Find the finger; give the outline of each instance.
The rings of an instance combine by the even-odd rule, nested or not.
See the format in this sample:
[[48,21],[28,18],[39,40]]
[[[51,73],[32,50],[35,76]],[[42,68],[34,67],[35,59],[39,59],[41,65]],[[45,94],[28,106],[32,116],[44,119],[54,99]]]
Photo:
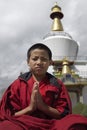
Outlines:
[[34,91],[36,89],[38,89],[39,85],[36,81],[33,86]]
[[31,100],[34,101],[36,100],[37,96],[37,90],[34,90],[31,96]]

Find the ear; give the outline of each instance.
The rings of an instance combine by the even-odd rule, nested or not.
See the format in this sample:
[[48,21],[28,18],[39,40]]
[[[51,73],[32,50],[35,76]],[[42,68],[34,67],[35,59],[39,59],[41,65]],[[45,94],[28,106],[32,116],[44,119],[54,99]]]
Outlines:
[[50,64],[48,65],[53,65],[53,61],[51,60],[50,59]]

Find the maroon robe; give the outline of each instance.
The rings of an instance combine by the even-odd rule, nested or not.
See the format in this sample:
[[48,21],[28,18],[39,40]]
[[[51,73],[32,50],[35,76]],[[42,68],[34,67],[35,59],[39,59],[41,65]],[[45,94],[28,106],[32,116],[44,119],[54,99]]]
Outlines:
[[0,104],[0,130],[10,130],[8,129],[17,130],[86,130],[87,128],[87,118],[84,117],[79,115],[72,115],[71,112],[71,102],[67,91],[64,85],[57,79],[53,76],[47,73],[47,75],[44,80],[40,82],[39,87],[40,92],[42,96],[43,101],[48,105],[57,109],[61,114],[61,119],[58,120],[54,119],[38,110],[37,110],[31,115],[14,116],[14,113],[21,110],[25,108],[30,104],[30,100],[33,86],[34,82],[34,80],[30,72],[22,75],[10,85],[3,96],[1,101]]

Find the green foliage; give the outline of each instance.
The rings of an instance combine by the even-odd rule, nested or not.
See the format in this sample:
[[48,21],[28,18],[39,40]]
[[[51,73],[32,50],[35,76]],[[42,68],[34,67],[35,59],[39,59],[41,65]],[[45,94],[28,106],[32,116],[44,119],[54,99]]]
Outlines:
[[74,114],[79,114],[84,116],[87,117],[87,105],[85,104],[83,104],[79,102],[73,107],[72,112]]

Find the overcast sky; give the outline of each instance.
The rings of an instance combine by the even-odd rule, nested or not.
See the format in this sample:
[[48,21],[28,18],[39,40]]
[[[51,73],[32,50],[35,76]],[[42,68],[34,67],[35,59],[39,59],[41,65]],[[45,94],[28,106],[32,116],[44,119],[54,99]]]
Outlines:
[[18,76],[21,71],[27,71],[28,69],[26,62],[26,53],[29,47],[34,43],[42,41],[43,37],[48,33],[50,32],[52,21],[50,18],[51,9],[56,1],[58,4],[62,9],[63,15],[64,13],[64,19],[63,17],[62,22],[64,29],[64,31],[68,33],[72,36],[74,40],[79,41],[80,45],[79,54],[77,55],[86,56],[87,56],[87,49],[86,45],[87,37],[87,1],[85,0],[55,0],[7,0],[0,0],[0,88],[4,87],[8,87],[8,84],[12,81]]

